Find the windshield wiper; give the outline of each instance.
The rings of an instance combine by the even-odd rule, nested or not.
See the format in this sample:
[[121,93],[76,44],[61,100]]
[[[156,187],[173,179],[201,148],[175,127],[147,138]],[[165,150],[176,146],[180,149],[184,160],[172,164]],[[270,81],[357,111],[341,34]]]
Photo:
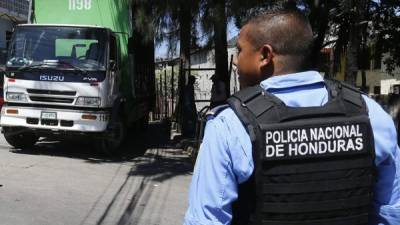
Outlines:
[[56,64],[52,63],[51,63],[43,61],[43,62],[33,64],[25,65],[22,66],[17,69],[17,71],[24,71],[29,70],[35,68],[39,68],[43,66],[46,66],[46,68],[49,68],[49,66],[53,66]]
[[85,75],[87,75],[87,71],[77,66],[71,64],[71,63],[64,61],[62,61],[48,62],[45,61],[40,63],[27,65],[18,68],[17,70],[20,71],[31,70],[29,69],[37,68],[42,66],[46,66],[46,68],[48,68],[52,66],[56,67],[59,65],[65,65],[71,68],[76,72],[79,72]]
[[[75,74],[78,74],[83,77],[85,77],[89,79],[93,79],[93,77],[91,77],[87,70],[85,70],[66,61],[58,61],[59,64],[68,66],[74,69],[75,72],[79,72]],[[80,72],[82,73],[79,73]]]
[[17,69],[19,71],[24,71],[29,70],[35,68],[39,68],[42,66],[46,66],[46,68],[49,68],[49,66],[55,66],[56,69],[58,67],[56,66],[63,65],[70,67],[74,73],[79,75],[83,77],[86,77],[90,79],[92,78],[89,74],[87,70],[85,70],[66,61],[55,61],[53,62],[42,62],[40,63],[23,66]]
[[74,71],[79,72],[80,72],[85,75],[88,76],[88,71],[81,68],[70,63],[66,61],[58,61],[57,64],[60,65],[65,65],[73,69]]
[[17,70],[20,71],[30,70],[30,69],[43,66],[46,65],[50,65],[46,63],[39,63],[37,64],[26,65],[18,68]]
[[86,76],[88,75],[87,71],[66,61],[58,61],[46,62],[46,59],[44,62],[30,65],[24,66],[17,69],[20,71],[21,71],[39,67],[43,66],[47,66],[46,68],[53,66],[56,68],[60,65],[63,65],[68,66],[68,67],[73,69],[73,71],[79,74],[82,74]]

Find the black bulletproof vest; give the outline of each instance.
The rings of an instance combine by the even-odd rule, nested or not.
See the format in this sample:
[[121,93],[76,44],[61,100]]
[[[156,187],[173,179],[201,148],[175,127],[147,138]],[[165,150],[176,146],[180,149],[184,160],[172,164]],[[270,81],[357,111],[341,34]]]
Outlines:
[[322,107],[304,107],[298,108],[288,107],[279,99],[258,86],[244,89],[227,100],[229,104],[247,129],[253,145],[253,157],[255,168],[253,173],[249,180],[239,186],[239,198],[233,205],[233,217],[232,224],[237,225],[255,224],[272,225],[355,225],[368,224],[368,219],[372,198],[372,192],[375,181],[374,148],[373,135],[365,103],[360,93],[351,87],[337,81],[326,80],[327,88],[330,96],[328,102]]

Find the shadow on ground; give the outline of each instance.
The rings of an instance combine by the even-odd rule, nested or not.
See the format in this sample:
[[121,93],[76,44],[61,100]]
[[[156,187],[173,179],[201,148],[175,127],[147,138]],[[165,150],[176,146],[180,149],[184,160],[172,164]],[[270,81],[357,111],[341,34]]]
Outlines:
[[[131,179],[140,179],[139,188],[130,196],[124,198],[129,198],[130,200],[118,220],[112,223],[119,225],[140,225],[145,214],[145,210],[150,210],[145,206],[153,195],[156,195],[155,190],[155,184],[160,184],[167,180],[171,179],[178,176],[191,176],[193,169],[193,165],[189,157],[181,149],[175,148],[175,144],[179,139],[175,141],[169,141],[169,133],[163,124],[154,123],[149,125],[146,135],[146,146],[147,152],[139,157],[133,157],[128,160],[134,163],[129,172],[126,176],[124,181],[106,207],[104,211],[98,219],[95,225],[109,224],[107,218],[113,214],[113,210],[119,205],[119,200],[128,186]],[[153,216],[152,221],[158,221],[151,224],[162,224],[161,213]],[[165,198],[160,198],[157,204],[166,205]],[[181,200],[186,202],[186,199]],[[169,185],[167,183],[163,185]]]
[[146,157],[150,157],[154,160],[148,160],[142,163],[138,162],[138,164],[134,171],[133,169],[129,175],[134,176],[140,175],[143,176],[151,176],[153,181],[162,182],[174,176],[184,175],[187,174],[192,174],[193,166],[189,160],[182,152],[175,150],[161,150],[159,151],[154,151],[146,153]]
[[147,149],[156,148],[163,149],[176,147],[169,139],[170,132],[165,123],[157,122],[150,122],[146,130],[134,130],[129,132],[126,141],[118,154],[110,156],[96,150],[93,144],[93,139],[88,140],[84,138],[78,139],[69,139],[59,140],[52,138],[41,138],[39,142],[34,147],[26,149],[11,149],[11,152],[18,154],[43,155],[59,157],[66,157],[86,160],[89,163],[125,162],[128,161],[132,161],[136,158],[143,155]]

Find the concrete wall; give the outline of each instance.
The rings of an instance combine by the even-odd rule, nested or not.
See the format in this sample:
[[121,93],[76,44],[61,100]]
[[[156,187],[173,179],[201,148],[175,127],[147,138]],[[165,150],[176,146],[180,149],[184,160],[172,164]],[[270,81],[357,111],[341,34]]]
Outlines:
[[0,14],[7,14],[7,17],[11,18],[17,22],[22,22],[27,21],[27,18],[29,10],[29,0],[1,0],[0,3]]
[[5,61],[6,53],[6,31],[12,31],[14,26],[18,23],[24,23],[27,21],[29,4],[29,0],[0,0],[0,65],[4,65]]
[[[393,88],[397,85],[400,85],[400,68],[396,68],[393,72],[393,74],[389,74],[386,70],[386,66],[382,63],[381,69],[377,70],[370,70],[366,71],[366,84],[368,88],[367,92],[371,95],[376,94],[378,93],[374,93],[374,87],[380,87],[380,92],[379,94],[383,95],[387,95],[394,92],[396,88]],[[359,71],[358,74],[356,82],[357,86],[361,86],[361,71]],[[400,87],[399,90],[397,91],[400,91]]]
[[2,49],[6,48],[6,31],[12,31],[13,27],[13,23],[9,20],[1,18],[0,19],[0,49]]
[[6,44],[6,32],[8,31],[12,31],[13,27],[13,23],[9,20],[8,20],[1,18],[0,19],[0,65],[4,65],[6,60],[6,51],[7,53]]
[[[216,72],[213,70],[208,70],[206,71],[193,71],[190,73],[196,77],[195,93],[195,97],[197,110],[201,110],[205,106],[209,105],[209,102],[203,102],[210,100],[211,96],[211,92],[212,84],[211,77]],[[191,68],[215,68],[215,56],[213,50],[205,50],[196,52],[191,55]],[[234,65],[231,74],[230,86],[231,94],[239,90],[239,83],[237,79],[237,75],[236,70]],[[228,63],[227,67],[229,68],[231,57],[232,54],[235,58],[237,52],[236,48],[232,46],[233,47],[228,47]]]
[[[208,71],[192,71],[191,74],[195,76],[197,79],[196,78],[195,93],[195,99],[198,100],[209,100],[211,96],[211,91],[212,81],[210,80],[211,76],[216,72],[214,70],[210,70]],[[199,51],[191,55],[191,68],[215,68],[214,59],[214,52],[212,51]]]

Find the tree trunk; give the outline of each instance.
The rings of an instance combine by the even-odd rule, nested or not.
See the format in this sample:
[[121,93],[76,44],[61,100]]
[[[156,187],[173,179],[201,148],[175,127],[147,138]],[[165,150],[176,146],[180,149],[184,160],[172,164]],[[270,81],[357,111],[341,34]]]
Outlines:
[[[362,51],[361,55],[362,65],[361,80],[362,82],[361,87],[362,91],[363,91],[368,94],[370,92],[367,89],[366,70],[369,70],[370,68],[370,55],[368,50],[367,41],[367,35],[368,25],[365,23],[363,23],[360,28],[361,32],[362,41],[361,46]],[[365,20],[366,16],[366,13],[367,11],[365,7],[363,11],[362,10],[361,20]]]
[[216,69],[215,71],[217,79],[223,82],[226,90],[221,90],[225,96],[225,100],[230,94],[230,74],[228,74],[228,64],[227,41],[227,26],[226,15],[225,0],[216,0],[214,6],[214,19],[213,23],[214,29],[214,39],[215,59]]
[[349,36],[349,40],[346,51],[346,61],[345,80],[346,82],[352,85],[356,85],[356,81],[358,69],[358,63],[357,59],[358,53],[357,55],[360,42],[359,39],[358,34],[354,25],[352,25],[350,31]]
[[367,90],[366,71],[367,70],[369,69],[369,62],[368,64],[369,59],[369,55],[367,51],[366,40],[366,27],[364,26],[361,30],[362,35],[361,50],[362,48],[361,55],[359,58],[361,61],[360,63],[359,61],[359,68],[361,68],[361,90],[366,93],[370,92]]
[[191,6],[187,1],[182,0],[180,3],[179,21],[180,25],[180,50],[181,68],[179,72],[178,86],[179,90],[178,110],[179,110],[178,116],[178,120],[182,127],[182,135],[185,137],[189,137],[193,136],[195,126],[196,118],[196,111],[192,112],[195,110],[195,103],[193,98],[189,98],[188,96],[194,96],[194,89],[189,87],[188,85],[193,85],[189,83],[190,69],[190,58],[191,36],[191,25],[192,23]]
[[349,41],[347,47],[346,62],[345,81],[352,85],[356,85],[356,81],[358,69],[358,62],[357,58],[359,49],[360,49],[361,39],[362,38],[360,34],[362,30],[361,27],[360,22],[362,22],[364,18],[366,9],[366,0],[356,0],[358,1],[353,0],[351,3],[351,7],[354,11],[351,16],[352,19],[349,28]]
[[[134,64],[135,62],[134,71],[135,74],[144,74],[147,76],[146,79],[142,79],[138,82],[146,82],[143,84],[136,84],[135,88],[140,88],[145,93],[153,93],[148,100],[148,105],[152,108],[156,107],[156,91],[155,68],[154,59],[155,55],[154,32],[148,30],[148,26],[145,24],[136,24],[137,17],[132,17],[133,30],[132,35],[133,39],[131,40],[133,45],[129,46],[133,52],[134,56]],[[132,7],[133,16],[134,15],[137,15],[139,10],[143,10],[147,16],[151,17],[153,13],[152,5],[147,2],[139,3],[141,2],[133,2],[131,7]],[[146,17],[143,21],[150,21],[152,20]],[[139,98],[142,96],[135,96]],[[122,81],[125,82],[130,82],[128,81]],[[143,89],[144,85],[145,89]]]
[[319,1],[313,2],[315,3],[311,5],[311,12],[312,12],[309,16],[310,22],[314,31],[314,33],[317,33],[317,36],[314,42],[313,48],[311,54],[310,61],[310,65],[308,65],[312,68],[317,68],[319,64],[320,54],[325,38],[328,27],[329,21],[329,16],[328,18],[329,12],[328,2],[329,1],[325,0],[323,1]]
[[362,68],[361,75],[361,90],[366,93],[368,94],[369,90],[367,90],[366,79],[366,71],[363,69]]
[[191,35],[191,23],[192,19],[191,14],[191,9],[190,4],[189,4],[185,1],[181,1],[179,17],[180,29],[180,58],[182,62],[183,69],[181,72],[185,79],[184,80],[185,84],[187,84],[189,74],[190,62],[190,49],[191,43],[190,45]]
[[329,55],[329,71],[326,77],[326,78],[330,78],[332,79],[334,78],[335,70],[335,64],[334,49],[331,49]]

